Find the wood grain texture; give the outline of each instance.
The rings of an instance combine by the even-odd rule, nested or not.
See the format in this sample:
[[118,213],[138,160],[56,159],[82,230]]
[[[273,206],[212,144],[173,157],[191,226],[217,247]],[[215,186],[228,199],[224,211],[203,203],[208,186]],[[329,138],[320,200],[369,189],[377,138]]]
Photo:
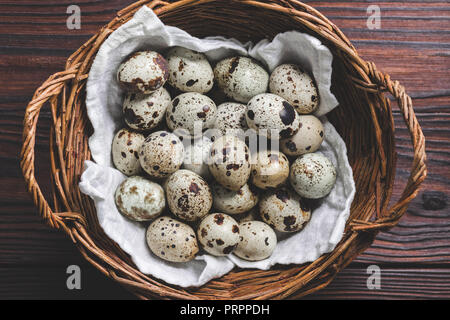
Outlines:
[[[423,192],[438,191],[449,196],[450,172],[450,95],[450,4],[446,1],[374,1],[307,1],[328,17],[347,34],[364,59],[375,62],[379,68],[406,87],[414,102],[416,112],[426,137],[429,173],[421,192],[412,203],[399,225],[389,231],[380,233],[373,245],[336,278],[329,287],[310,298],[450,298],[450,207],[434,211],[423,209]],[[0,298],[133,298],[130,294],[108,280],[82,259],[70,241],[61,234],[48,228],[41,223],[25,189],[18,161],[22,132],[23,112],[35,89],[50,75],[63,69],[66,58],[102,26],[108,22],[118,10],[133,2],[132,0],[82,0],[77,2],[82,11],[82,30],[70,30],[66,28],[66,7],[74,3],[70,0],[12,1],[0,0],[0,245]],[[398,158],[397,179],[393,200],[399,197],[407,178],[412,158],[409,135],[398,111],[395,115]],[[48,131],[51,118],[50,110],[42,110],[37,135],[37,175],[45,194],[50,191],[49,176]],[[66,267],[72,264],[81,265],[83,272],[83,289],[80,293],[65,289]],[[382,290],[368,290],[366,286],[366,267],[372,264],[378,264],[382,270]],[[369,30],[366,25],[368,5],[380,5],[382,16],[380,30]]]

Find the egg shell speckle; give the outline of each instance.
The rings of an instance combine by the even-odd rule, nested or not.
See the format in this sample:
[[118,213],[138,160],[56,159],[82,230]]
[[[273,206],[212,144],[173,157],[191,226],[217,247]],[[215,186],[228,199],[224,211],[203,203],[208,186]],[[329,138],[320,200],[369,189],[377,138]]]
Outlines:
[[290,167],[289,166],[289,161],[286,156],[282,153],[275,150],[265,150],[257,153],[256,156],[256,160],[254,164],[252,164],[252,169],[251,182],[257,187],[263,189],[276,188],[284,184],[287,179],[288,180]]
[[242,103],[246,103],[254,96],[267,91],[269,80],[269,76],[267,72],[259,63],[252,59],[247,57],[233,57],[231,58],[227,58],[219,62],[214,69],[214,76],[219,88],[230,98]]
[[142,177],[138,176],[130,177],[120,184],[115,193],[115,202],[120,212],[128,218],[134,221],[149,221],[159,216],[165,208],[166,202],[164,192],[161,186]]
[[230,135],[237,136],[242,138],[246,130],[248,130],[248,126],[246,120],[246,105],[238,103],[230,102],[226,102],[218,106],[217,111],[217,115],[214,127],[215,128],[221,131],[223,135]]
[[225,188],[219,184],[215,183],[211,185],[213,197],[213,207],[217,210],[224,213],[229,214],[238,214],[246,212],[250,210],[257,204],[259,199],[258,194],[258,190],[250,185],[246,184],[241,188],[237,191],[232,191]]
[[163,178],[178,170],[182,165],[184,157],[184,147],[179,138],[174,134],[164,131],[159,131],[151,134],[146,138],[139,152],[139,159],[142,167],[150,176],[158,178]]
[[112,154],[113,162],[116,168],[124,174],[128,176],[135,175],[142,171],[141,166],[139,159],[139,151],[145,139],[145,137],[141,134],[125,128],[118,131],[115,136],[112,143]]
[[259,204],[259,208],[262,220],[268,224],[276,230],[282,232],[296,232],[302,230],[311,217],[311,211],[305,204],[301,197],[294,192],[285,188],[281,188],[273,191],[268,191],[264,193]]
[[225,256],[233,252],[240,240],[238,223],[231,217],[225,214],[219,213],[214,213],[205,217],[199,225],[197,233],[198,240],[205,251],[215,256]]
[[147,131],[156,127],[164,119],[165,113],[168,107],[171,106],[171,98],[167,90],[162,87],[150,95],[131,93],[127,95],[124,101],[123,110],[124,118],[127,125],[131,128],[140,131]]
[[214,82],[214,75],[213,70],[205,55],[204,54],[180,47],[175,47],[170,50],[167,55],[167,59],[170,73],[168,82],[173,86],[184,92],[196,92],[204,94],[212,89]]
[[209,168],[212,175],[216,180],[219,183],[227,189],[236,191],[246,184],[250,176],[251,170],[249,150],[245,143],[236,137],[227,135],[219,138],[212,145],[210,153]]
[[291,167],[290,174],[290,182],[295,191],[302,197],[312,199],[318,199],[324,197],[330,193],[334,186],[336,181],[336,170],[330,160],[321,154],[317,153],[310,153],[298,157]]
[[194,126],[197,121],[200,125],[200,132],[213,127],[216,117],[217,108],[213,100],[206,96],[195,92],[188,92],[180,95],[173,99],[172,103],[172,107],[167,109],[166,118],[167,124],[172,131],[179,129],[187,129],[191,135],[196,135]]
[[188,170],[179,170],[170,176],[164,184],[167,197],[167,201],[171,212],[181,219],[188,221],[195,221],[204,217],[208,213],[212,206],[213,201],[210,188],[204,179],[198,175]]
[[288,101],[296,110],[300,114],[309,114],[317,110],[319,103],[319,96],[314,81],[300,66],[292,64],[284,64],[277,67],[272,73],[270,77],[270,92],[279,95]]
[[118,80],[120,84],[126,91],[131,92],[149,94],[157,90],[164,85],[164,83],[168,80],[169,74],[168,64],[164,57],[158,53],[153,51],[140,51],[132,54],[120,65],[118,72]]
[[[253,129],[261,135],[266,136],[271,139],[286,138],[295,134],[298,130],[300,125],[297,112],[295,110],[286,100],[281,97],[274,94],[266,93],[255,96],[248,102],[247,107],[246,119],[249,127]],[[276,130],[275,132],[271,132],[271,130]]]
[[165,216],[157,219],[148,227],[146,235],[146,240],[150,249],[155,255],[164,260],[172,262],[187,262],[193,260],[199,249],[195,232],[191,227],[170,217]]
[[296,134],[286,139],[281,140],[280,143],[281,150],[285,153],[290,156],[299,156],[308,153],[313,153],[319,149],[324,139],[324,128],[322,123],[317,117],[310,115],[306,115],[304,116],[299,116],[300,128]]
[[269,225],[260,221],[251,221],[247,222],[239,223],[240,235],[240,241],[237,247],[234,251],[235,255],[245,260],[252,261],[258,261],[263,260],[271,256],[277,244],[277,238],[275,233]]

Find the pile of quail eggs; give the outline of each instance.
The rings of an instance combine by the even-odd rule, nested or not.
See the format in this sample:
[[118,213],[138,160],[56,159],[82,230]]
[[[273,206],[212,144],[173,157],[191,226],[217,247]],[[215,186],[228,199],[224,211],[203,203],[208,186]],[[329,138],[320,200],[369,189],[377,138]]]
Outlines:
[[[186,262],[192,260],[200,250],[215,256],[235,255],[249,261],[263,260],[271,256],[277,244],[277,235],[301,231],[309,221],[312,213],[307,199],[320,199],[328,195],[335,184],[336,171],[331,161],[317,151],[324,140],[324,128],[320,120],[311,114],[318,108],[320,98],[314,79],[297,64],[285,64],[278,66],[270,75],[259,61],[239,55],[221,60],[213,68],[205,55],[185,48],[174,47],[165,56],[153,51],[140,51],[131,55],[120,65],[117,76],[121,86],[126,92],[123,107],[124,127],[116,133],[112,145],[112,157],[115,167],[128,177],[116,190],[115,199],[118,210],[130,220],[149,224],[146,235],[147,246],[157,257],[172,262]],[[255,151],[249,149],[249,136],[243,137],[237,133],[249,130],[276,143],[280,150],[259,148]],[[209,129],[216,129],[214,135],[197,135]],[[179,129],[184,130],[184,135],[176,134]]]

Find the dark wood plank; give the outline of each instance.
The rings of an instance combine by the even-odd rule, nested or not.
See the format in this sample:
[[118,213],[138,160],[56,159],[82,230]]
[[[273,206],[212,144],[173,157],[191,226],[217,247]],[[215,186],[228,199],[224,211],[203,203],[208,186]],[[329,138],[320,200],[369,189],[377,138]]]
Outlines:
[[[381,268],[381,289],[368,289],[367,284],[368,275],[366,267],[359,268],[353,267],[344,269],[326,289],[307,297],[310,299],[425,299],[450,299],[450,269],[403,269]],[[8,299],[135,299],[135,297],[117,284],[109,280],[89,265],[80,265],[81,273],[81,290],[68,290],[66,286],[67,275],[66,270],[69,265],[77,263],[76,259],[71,259],[63,266],[48,266],[43,268],[9,267],[0,267],[0,297]]]
[[349,267],[342,271],[330,285],[326,289],[319,292],[308,297],[310,299],[406,299],[446,299],[450,298],[450,269],[403,269],[381,268],[380,289],[369,289],[367,285],[367,280],[371,273],[367,274],[367,268],[359,268]]
[[[82,300],[101,299],[113,299],[130,300],[137,298],[115,282],[108,279],[90,265],[85,265],[79,264],[82,258],[75,256],[67,260],[65,265],[57,266],[30,267],[24,266],[5,266],[0,267],[0,297],[3,299],[27,299],[40,300],[44,299],[55,300],[84,299]],[[71,265],[79,265],[81,272],[81,289],[68,290],[66,283],[68,274],[66,273],[67,269]]]

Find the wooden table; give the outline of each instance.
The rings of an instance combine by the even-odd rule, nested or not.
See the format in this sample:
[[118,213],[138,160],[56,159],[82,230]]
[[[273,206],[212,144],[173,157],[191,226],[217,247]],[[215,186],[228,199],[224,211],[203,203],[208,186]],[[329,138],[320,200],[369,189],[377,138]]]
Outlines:
[[[379,68],[406,86],[414,101],[416,113],[426,136],[429,174],[418,197],[413,201],[399,225],[388,232],[380,233],[373,245],[342,272],[328,287],[310,298],[450,298],[450,209],[448,205],[438,210],[426,210],[439,204],[439,199],[446,203],[450,182],[450,3],[446,1],[398,1],[386,2],[372,0],[368,1],[320,1],[310,3],[327,16],[348,35],[364,59],[375,62]],[[81,30],[68,30],[66,26],[66,8],[74,2],[70,0],[0,0],[0,251],[0,298],[40,298],[74,299],[79,298],[130,299],[135,298],[118,285],[107,279],[82,258],[69,239],[42,224],[24,186],[18,156],[21,144],[22,124],[24,110],[36,88],[50,75],[63,69],[66,58],[115,15],[116,11],[133,2],[133,0],[78,0],[82,15]],[[37,173],[44,190],[49,190],[48,131],[51,116],[49,110],[42,110],[37,139]],[[394,196],[398,198],[402,187],[406,182],[412,157],[408,133],[397,111],[394,118],[398,127],[396,134],[399,158],[397,175],[399,182],[396,186]],[[66,289],[66,268],[70,265],[80,265],[82,272],[82,291]],[[381,290],[367,289],[367,267],[376,264],[381,268]],[[371,30],[366,26],[368,5],[378,5],[381,9],[381,29]]]

